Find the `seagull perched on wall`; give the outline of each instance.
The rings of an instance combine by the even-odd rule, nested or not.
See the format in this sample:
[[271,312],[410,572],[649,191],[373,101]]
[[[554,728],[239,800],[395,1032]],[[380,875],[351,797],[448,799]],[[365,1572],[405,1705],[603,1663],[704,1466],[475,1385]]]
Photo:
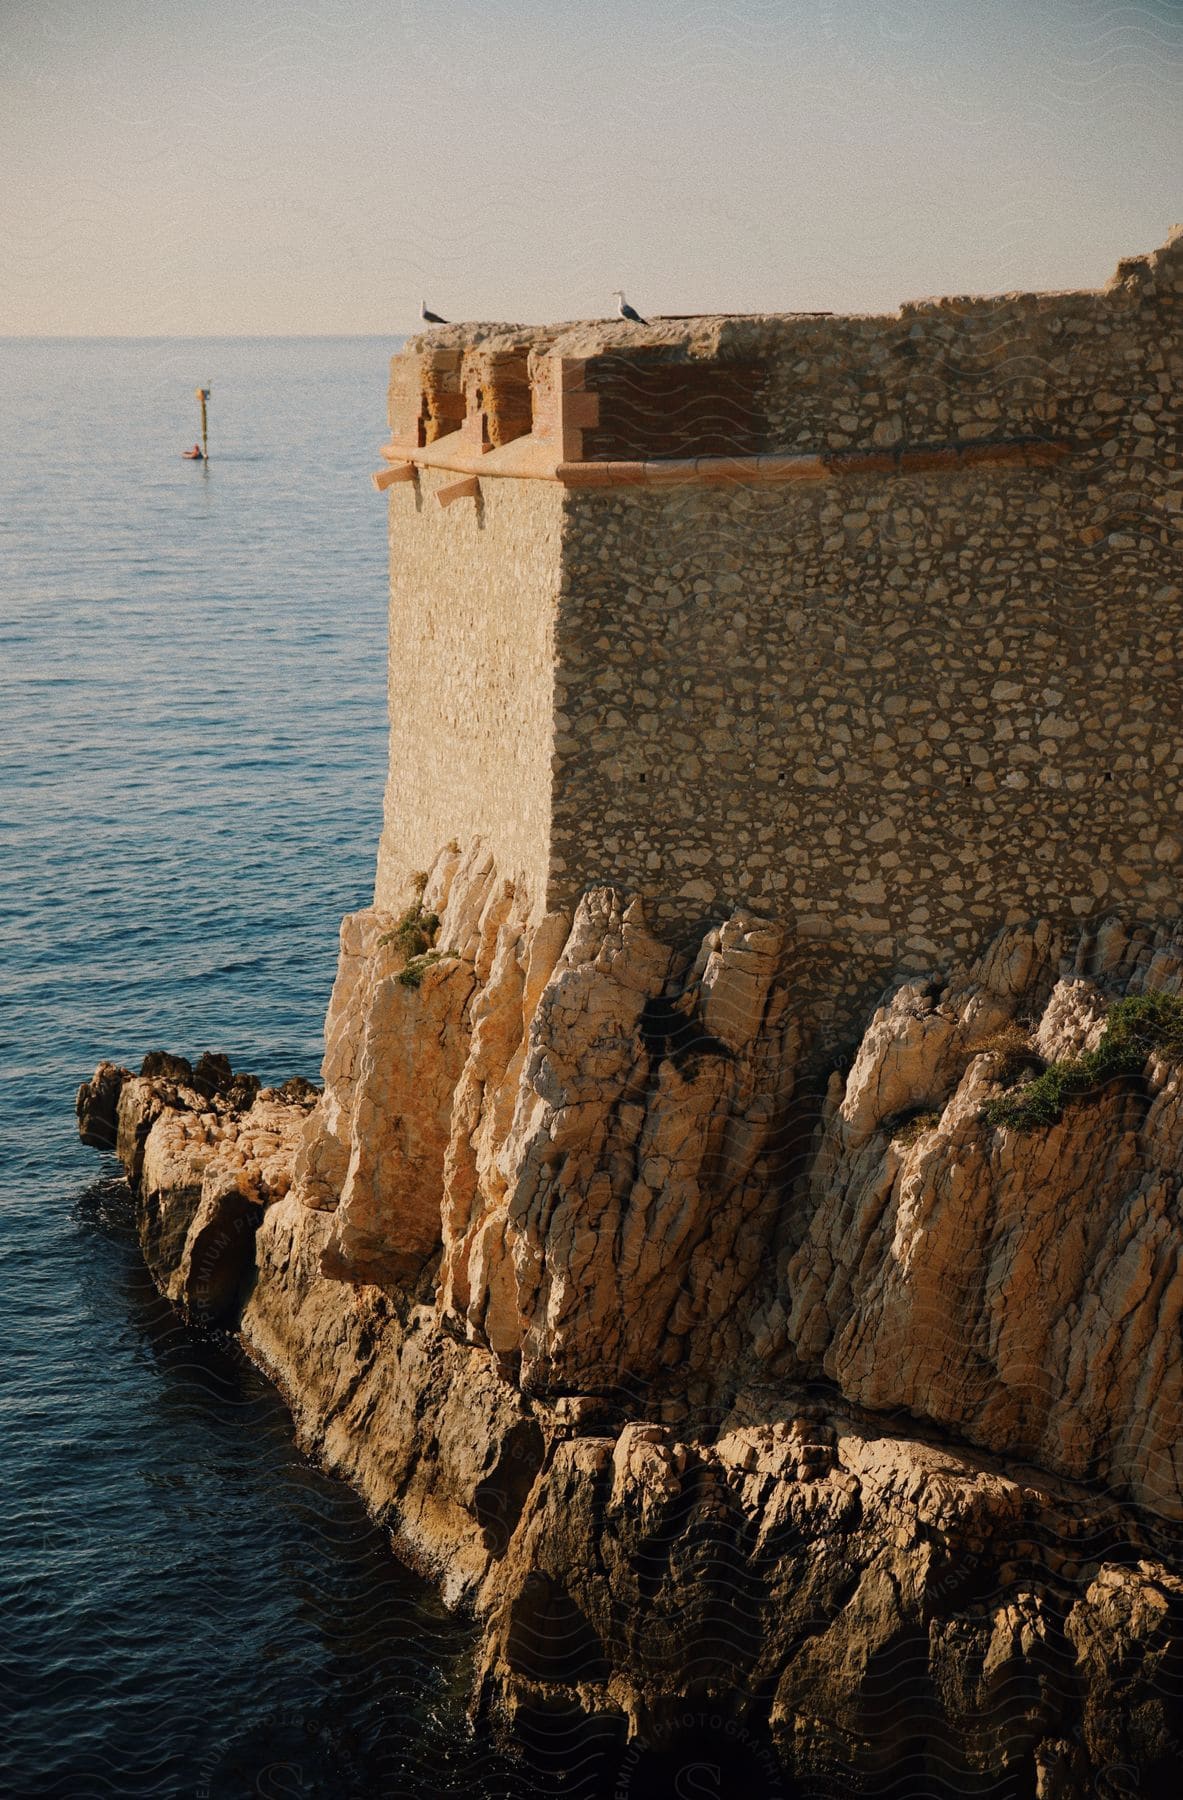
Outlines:
[[613,293],[618,303],[618,313],[620,318],[627,321],[643,324],[648,323],[632,306],[628,304],[622,291],[618,290]]
[[428,324],[443,324],[448,322],[438,314],[428,309],[425,300],[421,300],[420,315],[422,321]]

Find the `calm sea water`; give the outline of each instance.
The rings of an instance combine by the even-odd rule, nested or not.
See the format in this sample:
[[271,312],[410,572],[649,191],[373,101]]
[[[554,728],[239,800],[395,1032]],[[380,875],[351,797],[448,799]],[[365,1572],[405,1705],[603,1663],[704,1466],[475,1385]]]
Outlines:
[[[296,1453],[287,1412],[230,1338],[189,1332],[155,1293],[137,1254],[131,1198],[115,1164],[76,1140],[75,1087],[104,1056],[135,1066],[148,1049],[218,1050],[267,1079],[318,1074],[340,914],[370,899],[385,770],[385,505],[367,481],[383,432],[389,340],[0,342],[0,1417],[3,1461],[0,1546],[0,1794],[22,1797],[192,1796],[194,1800],[500,1800],[504,1796],[783,1795],[771,1763],[692,1721],[662,1749],[622,1751],[560,1716],[522,1731],[513,1758],[467,1728],[473,1632],[401,1565],[354,1495]],[[180,459],[196,433],[195,385],[212,384],[210,464]]]
[[[397,1561],[354,1497],[295,1453],[286,1412],[232,1344],[184,1331],[147,1282],[136,1251],[129,1197],[113,1163],[76,1142],[73,1091],[101,1056],[136,1064],[147,1049],[220,1050],[266,1078],[317,1074],[340,915],[370,897],[385,758],[385,506],[366,479],[384,428],[387,340],[0,343],[0,1310],[4,1496],[0,1532],[0,1792],[35,1796],[460,1795],[542,1791],[545,1774],[514,1770],[464,1729],[469,1635]],[[180,460],[196,430],[195,384],[212,383],[210,465]]]

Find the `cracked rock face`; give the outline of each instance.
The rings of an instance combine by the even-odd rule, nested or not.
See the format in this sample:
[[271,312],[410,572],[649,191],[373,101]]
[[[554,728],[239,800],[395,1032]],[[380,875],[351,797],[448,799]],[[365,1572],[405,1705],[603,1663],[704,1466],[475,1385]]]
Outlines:
[[903,1791],[1104,1799],[1122,1791],[1173,1794],[1180,1757],[1183,1478],[1180,1451],[1183,1075],[1166,1056],[1065,1106],[1057,1122],[1029,1131],[987,1123],[984,1107],[1046,1062],[1094,1049],[1119,996],[1183,989],[1183,945],[1166,934],[1109,922],[1067,946],[1047,924],[1007,928],[967,967],[898,985],[874,1012],[846,1075],[831,1074],[811,1142],[800,1121],[818,1079],[793,1006],[801,952],[781,925],[742,911],[707,934],[696,958],[681,958],[651,932],[639,903],[605,889],[529,927],[529,908],[479,849],[442,855],[404,920],[368,910],[346,920],[327,1030],[323,1096],[302,1084],[266,1091],[223,1068],[156,1056],[144,1075],[102,1065],[78,1097],[86,1141],[116,1144],[139,1194],[141,1242],[157,1283],[195,1319],[233,1323],[287,1394],[304,1447],[358,1487],[407,1557],[482,1624],[474,1704],[529,1729],[565,1711],[624,1722],[640,1744],[665,1742],[692,1696],[708,1696],[809,1793]]
[[[1183,1519],[1183,1457],[1178,1440],[1183,1401],[1183,1269],[1181,1224],[1183,1080],[1179,1067],[1151,1057],[1142,1083],[1112,1082],[1039,1131],[991,1130],[982,1121],[983,1104],[997,1091],[998,1059],[990,1040],[1023,1009],[1033,1046],[1048,1060],[1094,1046],[1103,1027],[1108,991],[1179,990],[1183,982],[1180,948],[1108,937],[1100,955],[1055,980],[1051,933],[1006,932],[962,983],[933,996],[906,985],[874,1016],[842,1093],[830,1105],[811,1174],[808,1227],[783,1272],[785,1364],[824,1372],[848,1398],[873,1409],[900,1407],[990,1449],[1070,1476],[1107,1481],[1162,1516]],[[918,1110],[934,1120],[910,1141],[892,1135],[892,1121]]]
[[298,1138],[320,1093],[311,1083],[296,1079],[277,1089],[262,1088],[256,1077],[234,1075],[226,1058],[203,1057],[194,1069],[185,1059],[152,1053],[138,1076],[105,1062],[79,1091],[77,1109],[82,1139],[116,1149],[137,1195],[140,1248],[158,1287],[197,1324],[217,1324],[236,1315],[241,1289],[253,1265],[253,1238],[264,1209],[288,1193]]
[[529,1393],[638,1391],[673,1369],[721,1367],[743,1348],[736,1310],[758,1279],[781,1193],[776,1162],[801,1041],[783,968],[783,932],[767,921],[740,913],[708,936],[693,968],[683,970],[646,925],[641,907],[603,889],[585,896],[572,921],[557,913],[528,931],[522,906],[478,856],[438,864],[423,895],[445,952],[413,988],[400,983],[396,952],[382,945],[391,921],[357,914],[343,927],[341,972],[330,1012],[325,1101],[308,1129],[296,1180],[305,1203],[324,1206],[336,1176],[340,1198],[329,1268],[350,1280],[405,1279],[439,1249],[441,1313],[457,1335],[514,1362]]

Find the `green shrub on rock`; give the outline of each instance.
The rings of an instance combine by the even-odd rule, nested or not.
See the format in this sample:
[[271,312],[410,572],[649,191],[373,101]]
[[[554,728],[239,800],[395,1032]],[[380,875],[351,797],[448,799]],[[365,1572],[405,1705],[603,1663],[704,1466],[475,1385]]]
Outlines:
[[431,949],[410,959],[396,977],[400,985],[417,989],[421,984],[423,977],[427,970],[445,958],[455,956],[455,951],[442,951]]
[[438,915],[423,911],[421,902],[417,901],[401,916],[392,930],[382,935],[378,941],[381,946],[394,946],[408,962],[431,949],[440,923]]
[[1155,990],[1129,996],[1111,1006],[1102,1037],[1095,1048],[1081,1056],[1052,1063],[1033,1080],[987,1102],[981,1114],[985,1124],[1021,1130],[1050,1127],[1059,1121],[1066,1105],[1090,1095],[1112,1080],[1139,1075],[1151,1054],[1183,1059],[1183,997]]

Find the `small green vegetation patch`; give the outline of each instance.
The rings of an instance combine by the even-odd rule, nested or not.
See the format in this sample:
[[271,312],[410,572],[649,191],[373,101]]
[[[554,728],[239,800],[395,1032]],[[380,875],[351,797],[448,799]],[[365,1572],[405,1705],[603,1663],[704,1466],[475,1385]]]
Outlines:
[[457,952],[434,948],[440,924],[439,915],[423,910],[422,893],[427,880],[427,875],[416,875],[413,882],[418,898],[400,917],[394,927],[379,938],[379,945],[393,947],[403,958],[403,966],[396,977],[400,985],[415,989],[419,988],[427,970],[446,957],[453,957]]
[[1103,1034],[1096,1048],[1081,1056],[1049,1064],[1033,1081],[988,1101],[981,1114],[986,1124],[1021,1130],[1050,1127],[1059,1121],[1066,1105],[1096,1092],[1111,1080],[1139,1075],[1149,1056],[1156,1053],[1173,1060],[1183,1058],[1183,997],[1155,990],[1125,998],[1111,1006]]
[[902,1115],[891,1128],[890,1134],[892,1143],[898,1147],[907,1148],[939,1125],[942,1115],[939,1111],[924,1110]]
[[1043,1072],[1045,1064],[1031,1042],[1029,1034],[1016,1022],[1011,1022],[977,1046],[972,1054],[986,1054],[994,1058],[994,1076],[1005,1088],[1013,1087],[1024,1075],[1028,1080]]
[[423,955],[432,948],[441,921],[435,913],[423,911],[421,901],[417,901],[400,918],[392,930],[382,935],[378,941],[381,946],[394,946],[408,962]]
[[418,989],[427,970],[447,958],[454,957],[456,952],[431,949],[410,959],[396,977],[399,984],[411,988]]

